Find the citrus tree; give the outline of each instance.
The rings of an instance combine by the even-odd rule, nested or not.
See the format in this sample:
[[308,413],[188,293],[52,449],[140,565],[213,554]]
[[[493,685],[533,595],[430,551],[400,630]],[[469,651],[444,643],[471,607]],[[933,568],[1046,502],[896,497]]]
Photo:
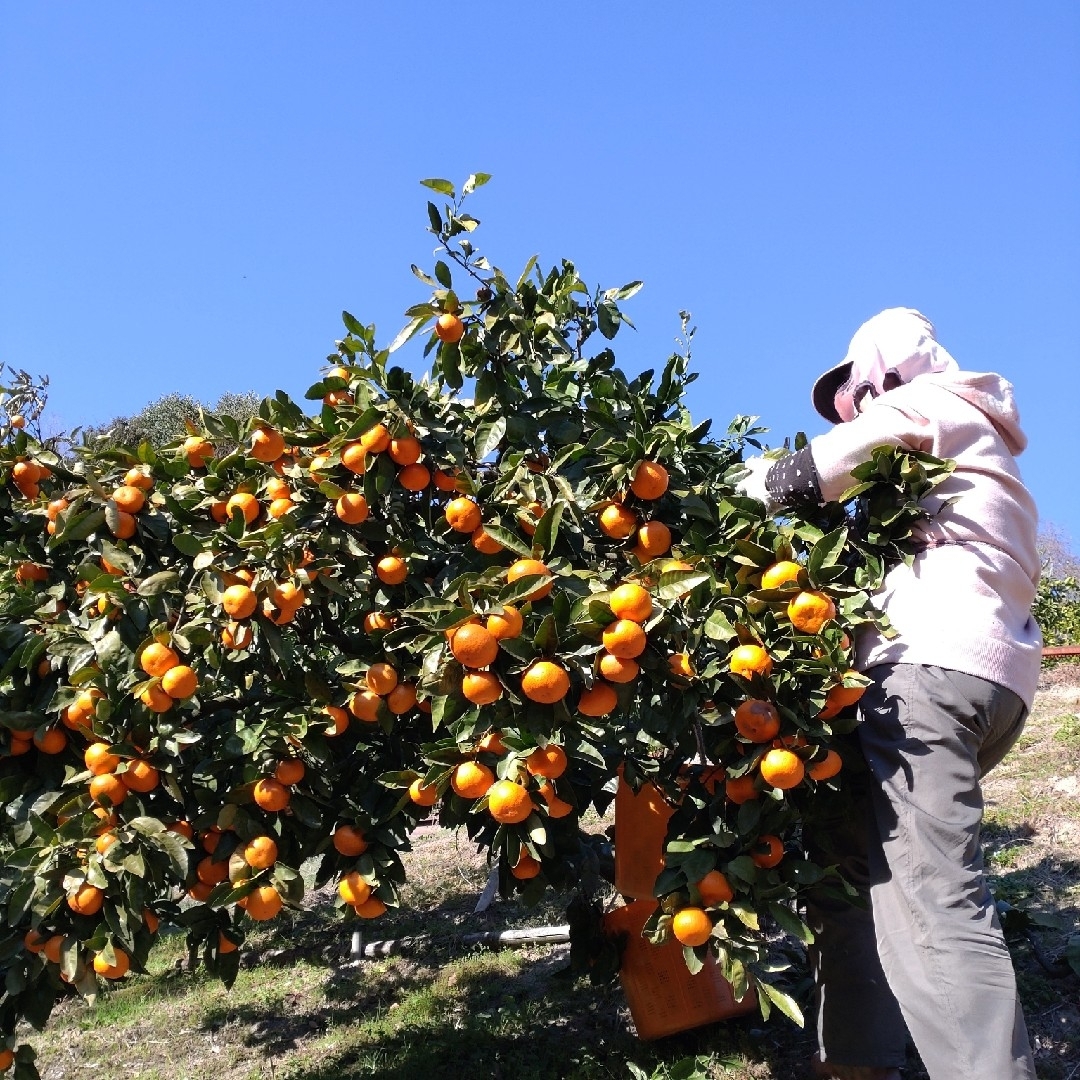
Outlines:
[[[63,458],[10,419],[0,431],[0,867],[1,1067],[35,1077],[31,1048],[14,1044],[20,1020],[42,1027],[59,997],[141,969],[163,921],[185,928],[191,952],[227,981],[235,975],[246,926],[303,900],[302,863],[317,859],[316,884],[335,882],[345,917],[373,919],[398,902],[410,829],[434,812],[445,826],[463,826],[499,868],[501,888],[535,901],[549,886],[575,887],[582,879],[581,813],[610,804],[616,775],[633,787],[655,782],[675,808],[648,935],[678,937],[693,968],[712,950],[739,991],[754,982],[791,1016],[796,1006],[766,980],[762,929],[768,919],[806,937],[796,911],[801,892],[828,874],[801,851],[797,825],[816,792],[845,776],[834,738],[865,681],[851,670],[853,632],[878,616],[869,600],[921,514],[918,501],[946,468],[930,459],[882,449],[856,473],[845,500],[777,520],[735,489],[744,450],[762,432],[741,415],[717,438],[685,408],[692,331],[660,370],[626,376],[610,348],[639,284],[590,290],[570,262],[510,279],[477,251],[463,199],[489,178],[477,173],[458,192],[445,180],[424,182],[447,201],[427,207],[438,250],[431,270],[412,269],[427,291],[390,347],[352,314],[306,409],[279,392],[247,423],[206,413],[185,438],[163,448],[82,445]],[[418,338],[431,369],[419,379],[392,356]]]

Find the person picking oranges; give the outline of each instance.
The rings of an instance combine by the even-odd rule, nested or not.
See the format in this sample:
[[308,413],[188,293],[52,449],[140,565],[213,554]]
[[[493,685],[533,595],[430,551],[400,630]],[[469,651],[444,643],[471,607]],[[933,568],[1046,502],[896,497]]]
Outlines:
[[916,530],[915,561],[891,569],[876,600],[896,631],[890,638],[869,628],[857,640],[858,667],[871,681],[859,702],[858,744],[870,770],[865,793],[857,790],[864,828],[837,829],[821,821],[815,831],[869,905],[838,908],[828,902],[808,906],[819,1013],[816,1075],[869,1080],[899,1080],[908,1028],[932,1080],[1030,1080],[1036,1075],[1012,967],[983,868],[979,838],[982,810],[980,779],[1017,741],[1033,699],[1040,668],[1041,636],[1030,612],[1041,568],[1035,546],[1037,513],[1014,459],[1027,446],[1010,384],[997,374],[965,372],[937,341],[933,325],[916,310],[895,307],[879,313],[856,331],[844,360],[815,381],[812,404],[835,427],[781,460],[751,459],[740,490],[774,508],[837,499],[852,483],[851,471],[881,445],[895,446],[955,461],[953,473],[935,491],[927,518]]

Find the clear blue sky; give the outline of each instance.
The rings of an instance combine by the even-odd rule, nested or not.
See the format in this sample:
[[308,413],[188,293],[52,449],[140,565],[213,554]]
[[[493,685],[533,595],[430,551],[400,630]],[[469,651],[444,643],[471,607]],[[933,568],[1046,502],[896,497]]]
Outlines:
[[478,243],[511,274],[535,251],[546,265],[568,256],[596,284],[647,283],[627,309],[639,329],[616,340],[620,363],[630,372],[664,361],[686,307],[698,328],[692,411],[725,424],[734,413],[758,413],[776,437],[825,429],[807,401],[813,376],[839,359],[858,323],[888,305],[915,305],[936,321],[941,339],[966,368],[999,371],[1014,380],[1032,446],[1020,461],[1044,517],[1080,543],[1076,437],[1080,382],[1080,5],[1073,0],[955,2],[619,2],[439,5],[431,3],[15,3],[0,2],[0,361],[51,375],[56,424],[101,423],[175,389],[212,402],[223,391],[284,389],[300,398],[339,335],[342,307],[377,325],[385,342],[402,326],[402,311],[425,296],[408,263],[431,264],[421,177],[495,174],[471,207],[484,223]]

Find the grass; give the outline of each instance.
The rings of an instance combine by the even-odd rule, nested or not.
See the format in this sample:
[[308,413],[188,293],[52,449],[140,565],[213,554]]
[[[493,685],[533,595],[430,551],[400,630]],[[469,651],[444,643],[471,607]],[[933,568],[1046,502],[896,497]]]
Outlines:
[[[557,898],[531,910],[501,899],[480,915],[472,911],[488,870],[464,836],[423,828],[407,858],[410,882],[402,909],[362,928],[368,941],[426,934],[426,942],[401,954],[348,966],[351,928],[336,922],[328,896],[312,897],[306,909],[250,932],[239,976],[230,990],[202,974],[182,971],[185,953],[180,935],[165,935],[147,973],[105,990],[92,1010],[71,998],[62,1003],[45,1033],[32,1035],[44,1080],[92,1076],[96,1080],[355,1080],[432,1080],[486,1077],[520,1080],[669,1080],[788,1080],[801,1075],[812,1048],[808,1035],[781,1017],[764,1024],[755,1014],[649,1043],[637,1041],[619,984],[596,987],[569,977],[566,948],[550,946],[495,952],[462,947],[463,933],[566,922],[565,912]],[[1023,912],[1009,936],[1041,1080],[1067,1080],[1080,1075],[1080,1010],[1077,977],[1055,969],[1070,934],[1080,934],[1080,797],[1075,753],[1080,747],[1080,678],[1054,675],[1046,680],[1020,745],[986,781],[985,853],[997,896]],[[913,1052],[907,1080],[926,1077]]]

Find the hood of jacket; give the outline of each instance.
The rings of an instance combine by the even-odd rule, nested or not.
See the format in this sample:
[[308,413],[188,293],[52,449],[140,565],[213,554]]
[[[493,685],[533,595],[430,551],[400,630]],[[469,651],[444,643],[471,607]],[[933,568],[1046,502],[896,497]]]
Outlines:
[[1028,440],[1020,425],[1019,411],[1016,404],[1013,385],[997,373],[981,373],[962,371],[939,372],[920,375],[911,385],[922,386],[932,383],[951,393],[977,408],[989,418],[1001,435],[1013,456],[1019,455],[1026,447]]

